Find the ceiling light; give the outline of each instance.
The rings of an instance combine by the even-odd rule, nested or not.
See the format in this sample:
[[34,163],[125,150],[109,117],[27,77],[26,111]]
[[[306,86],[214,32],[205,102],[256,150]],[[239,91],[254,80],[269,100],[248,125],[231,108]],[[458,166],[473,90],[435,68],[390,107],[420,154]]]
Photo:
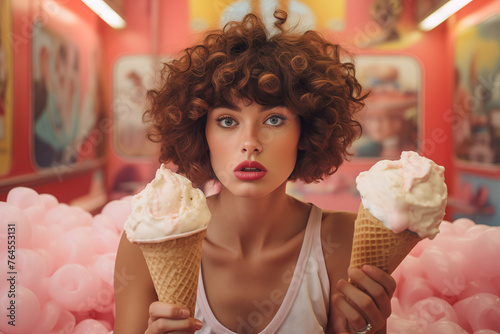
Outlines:
[[419,23],[419,29],[426,31],[431,30],[443,22],[459,10],[472,1],[473,0],[450,0],[432,13],[426,18]]
[[107,24],[116,29],[120,29],[124,28],[126,24],[122,17],[111,8],[107,3],[102,0],[82,0],[83,4],[84,3],[100,17],[104,20]]

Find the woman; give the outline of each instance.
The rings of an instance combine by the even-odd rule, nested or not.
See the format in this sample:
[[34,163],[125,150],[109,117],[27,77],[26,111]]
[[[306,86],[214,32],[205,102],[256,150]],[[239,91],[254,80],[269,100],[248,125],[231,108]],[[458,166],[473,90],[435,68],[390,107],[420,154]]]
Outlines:
[[123,237],[117,255],[115,289],[116,313],[115,334],[138,333],[384,333],[395,283],[391,276],[375,267],[367,266],[362,269],[348,269],[349,264],[355,214],[346,212],[324,212],[314,205],[297,200],[286,193],[286,182],[296,180],[314,182],[334,173],[348,155],[347,148],[358,135],[360,126],[352,117],[363,105],[364,97],[351,63],[342,63],[343,50],[312,31],[300,35],[285,31],[286,13],[278,10],[275,15],[278,33],[270,38],[260,18],[250,14],[240,22],[231,22],[222,30],[208,32],[202,43],[186,50],[183,56],[166,65],[164,87],[150,93],[151,107],[144,116],[153,123],[150,139],[161,143],[161,161],[176,163],[179,172],[199,184],[215,179],[220,182],[220,192],[207,199],[212,216],[203,245],[196,314],[190,314],[184,306],[159,303],[140,249]]

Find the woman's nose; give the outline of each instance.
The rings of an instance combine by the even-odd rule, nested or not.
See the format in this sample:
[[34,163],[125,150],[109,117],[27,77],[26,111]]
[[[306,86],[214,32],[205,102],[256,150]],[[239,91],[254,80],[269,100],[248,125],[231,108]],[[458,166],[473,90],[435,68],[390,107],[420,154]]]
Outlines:
[[258,153],[262,151],[262,144],[259,139],[258,130],[256,129],[249,129],[245,135],[244,142],[243,140],[242,147],[242,152]]

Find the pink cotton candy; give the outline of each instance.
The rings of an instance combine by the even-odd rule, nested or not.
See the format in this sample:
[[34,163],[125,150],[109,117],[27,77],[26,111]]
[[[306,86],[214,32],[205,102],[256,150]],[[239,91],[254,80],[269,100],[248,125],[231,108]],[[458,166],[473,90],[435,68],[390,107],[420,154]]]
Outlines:
[[118,230],[115,225],[115,224],[112,219],[108,216],[103,214],[98,214],[93,217],[93,223],[92,223],[94,228],[104,228],[109,230],[117,234]]
[[46,211],[44,206],[42,205],[34,205],[24,209],[25,216],[26,215],[28,219],[28,220],[32,227],[35,225],[41,225],[44,223],[45,213]]
[[465,288],[465,279],[464,274],[452,261],[450,255],[447,251],[436,246],[432,246],[425,249],[420,257],[422,266],[429,283],[436,291],[438,296],[443,296],[447,298],[456,298]]
[[24,187],[17,187],[10,190],[7,196],[6,202],[12,205],[14,205],[21,209],[25,209],[31,206],[36,205],[43,205],[43,202],[39,198],[38,193],[34,190],[30,188]]
[[468,230],[470,228],[476,226],[475,222],[467,218],[461,218],[452,222],[452,228],[453,234],[457,235],[461,235],[464,236]]
[[500,295],[500,290],[499,292],[500,286],[496,284],[490,280],[486,278],[480,278],[475,278],[475,280],[469,281],[466,283],[465,288],[459,296],[458,300],[462,300],[473,296],[480,293],[488,293],[496,296]]
[[[7,245],[11,245],[14,241],[16,248],[23,247],[29,247],[29,242],[31,238],[32,231],[31,226],[27,217],[23,210],[11,204],[4,202],[0,202],[0,245],[5,245],[7,251]],[[8,239],[10,240],[10,244],[8,243]]]
[[467,330],[477,331],[483,329],[500,329],[500,297],[487,293],[480,293],[460,301],[455,304],[454,307],[456,311],[460,316],[459,324]]
[[113,285],[114,271],[114,266],[116,258],[116,253],[112,252],[114,253],[109,253],[100,255],[96,260],[93,266],[93,268],[95,271],[103,281],[110,285]]
[[43,307],[38,321],[36,325],[37,333],[42,334],[47,334],[52,332],[58,321],[62,311],[61,307],[56,303],[52,301],[48,301]]
[[431,324],[426,328],[425,333],[426,334],[468,334],[466,331],[454,322],[445,320],[441,320]]
[[455,310],[449,303],[442,299],[435,297],[430,297],[425,299],[424,299],[417,302],[409,308],[408,315],[409,313],[410,318],[419,319],[428,324],[434,323],[439,320],[446,320],[454,322],[457,322],[457,315]]
[[109,332],[103,324],[96,320],[92,319],[86,319],[77,324],[72,332],[72,334],[108,334]]
[[60,203],[59,202],[56,197],[50,194],[40,194],[39,197],[41,203],[43,204],[46,211],[56,206]]
[[46,249],[50,245],[51,239],[55,237],[53,234],[51,234],[47,226],[43,225],[32,225],[31,227],[32,233],[31,238],[29,244],[31,249]]
[[119,200],[114,200],[106,204],[103,209],[101,213],[107,216],[114,222],[115,226],[118,231],[123,231],[123,227],[126,220],[130,214],[131,210],[131,200],[125,199]]
[[32,291],[38,294],[38,292],[41,288],[41,278],[46,277],[47,273],[47,269],[45,263],[44,258],[35,251],[34,250],[22,248],[17,250],[16,259],[16,266],[18,274],[18,284],[28,288]]
[[52,241],[49,250],[52,255],[57,266],[61,266],[66,264],[75,263],[85,265],[89,265],[94,259],[95,255],[93,246],[93,242],[91,238],[92,229],[89,227],[78,227],[67,231],[59,237]]
[[67,231],[77,227],[87,225],[82,223],[79,219],[79,212],[73,207],[71,207],[66,204],[58,204],[58,205],[50,209],[46,212],[45,221],[46,224],[59,226],[62,230]]
[[416,322],[417,321],[406,319],[408,318],[398,316],[394,311],[387,324],[387,333],[392,334],[390,333],[407,334],[419,334],[423,333]]
[[[103,330],[107,333],[112,329],[114,321],[114,311],[113,276],[114,260],[124,222],[115,222],[109,217],[99,213],[100,219],[79,208],[60,203],[54,196],[47,194],[37,194],[34,190],[27,188],[13,188],[8,195],[8,202],[0,202],[0,244],[7,245],[9,224],[14,224],[16,245],[15,260],[17,273],[15,277],[16,283],[16,327],[0,328],[0,332],[31,334],[66,334],[73,333],[79,323],[84,323],[77,329],[81,332],[94,333],[98,330]],[[9,252],[0,252],[0,262],[7,264]],[[7,291],[0,291],[0,308],[6,301]],[[95,323],[94,332],[89,323]],[[0,290],[5,288],[5,284],[0,284]],[[82,322],[88,319],[96,319],[89,322]],[[1,327],[7,322],[0,322]]]
[[[398,301],[388,322],[389,333],[413,333],[411,329],[406,330],[405,326],[412,323],[419,328],[419,333],[431,334],[462,333],[473,333],[496,334],[500,329],[500,267],[499,263],[500,249],[500,227],[496,226],[477,225],[469,219],[458,219],[452,223],[446,222],[441,223],[440,232],[434,240],[422,240],[418,245],[420,249],[416,252],[412,251],[395,272],[398,285],[394,296]],[[391,328],[403,329],[400,331],[391,331]]]
[[[41,306],[36,294],[27,288],[19,285],[12,289],[11,289],[9,280],[8,283],[5,287],[0,288],[0,308],[1,306],[3,316],[0,322],[0,333],[16,334],[25,333],[35,333],[35,326],[41,312]],[[9,309],[12,308],[12,302],[15,302],[15,310]],[[15,298],[11,296],[11,291],[15,291]],[[9,321],[14,321],[12,326]]]
[[74,315],[70,312],[66,310],[62,309],[60,314],[54,327],[51,331],[50,333],[53,334],[64,334],[71,333],[74,328],[76,324],[76,320]]
[[421,300],[434,296],[434,292],[426,279],[420,277],[410,278],[412,277],[407,277],[402,288],[399,293],[399,298],[401,302],[405,305],[412,305]]
[[500,229],[491,227],[486,229],[479,235],[478,235],[474,244],[474,250],[470,255],[478,276],[488,278],[500,276]]
[[49,293],[51,298],[64,308],[70,311],[80,312],[84,312],[92,309],[96,303],[96,294],[101,286],[100,281],[85,267],[79,264],[67,264],[57,270],[52,276],[49,283]]
[[105,228],[96,228],[96,227],[92,229],[91,239],[94,249],[97,254],[103,254],[111,252],[116,252],[119,243],[120,237],[117,233]]
[[88,212],[78,207],[74,206],[70,208],[74,211],[74,212],[77,217],[78,222],[78,226],[84,226],[91,227],[93,223],[93,219],[92,215]]

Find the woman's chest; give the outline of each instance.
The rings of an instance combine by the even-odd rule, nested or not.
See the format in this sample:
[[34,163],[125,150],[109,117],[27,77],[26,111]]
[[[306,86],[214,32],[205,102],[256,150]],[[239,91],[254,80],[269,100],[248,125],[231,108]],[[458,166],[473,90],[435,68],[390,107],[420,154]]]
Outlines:
[[293,247],[290,251],[278,254],[263,256],[259,259],[235,259],[231,260],[211,259],[207,255],[203,260],[202,265],[203,281],[206,297],[213,314],[223,326],[235,332],[257,333],[263,330],[274,318],[289,291],[290,284],[294,273],[301,248],[299,243],[298,247]]

